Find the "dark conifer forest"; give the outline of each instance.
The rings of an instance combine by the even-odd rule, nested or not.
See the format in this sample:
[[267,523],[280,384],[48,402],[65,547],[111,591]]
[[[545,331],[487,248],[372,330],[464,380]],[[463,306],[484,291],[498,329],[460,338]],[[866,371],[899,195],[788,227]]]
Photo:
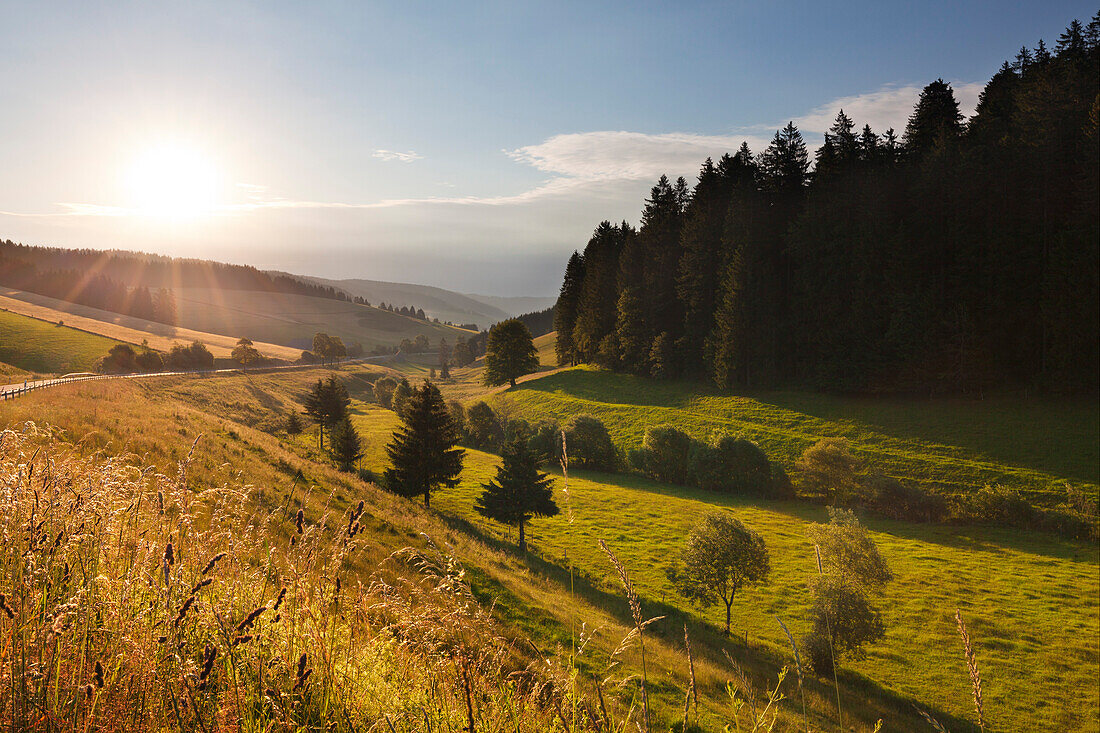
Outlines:
[[763,151],[740,150],[703,163],[695,186],[661,177],[645,202],[639,227],[602,222],[582,252],[570,258],[554,315],[560,363],[590,362],[639,375],[710,380],[725,389],[794,386],[843,391],[966,393],[1026,388],[1057,392],[1094,390],[1098,371],[1100,201],[1098,197],[1098,118],[1100,114],[1100,14],[1085,26],[1074,20],[1053,48],[1024,48],[987,83],[972,119],[964,120],[951,86],[940,79],[925,86],[903,132],[876,131],[840,112],[812,161],[800,132],[788,123]]

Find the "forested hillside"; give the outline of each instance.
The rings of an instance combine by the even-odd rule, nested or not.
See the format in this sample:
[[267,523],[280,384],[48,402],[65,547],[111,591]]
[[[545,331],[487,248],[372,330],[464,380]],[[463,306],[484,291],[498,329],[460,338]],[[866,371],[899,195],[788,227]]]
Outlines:
[[658,377],[685,376],[711,380],[725,388],[794,385],[850,391],[978,392],[988,389],[1035,387],[1053,391],[1093,389],[1098,367],[1098,268],[1098,116],[1100,112],[1100,13],[1086,27],[1074,20],[1053,48],[1024,48],[987,83],[973,118],[964,122],[951,86],[939,79],[925,87],[903,133],[876,131],[840,112],[812,162],[798,128],[789,123],[764,151],[741,150],[704,163],[695,186],[661,177],[645,203],[639,227],[603,222],[567,266],[555,316],[560,363],[595,362],[614,369]]
[[176,324],[175,291],[184,288],[209,288],[284,293],[349,301],[347,294],[334,288],[304,282],[292,277],[268,274],[249,266],[233,265],[203,260],[174,258],[146,253],[34,247],[0,239],[0,284],[83,305],[168,324]]

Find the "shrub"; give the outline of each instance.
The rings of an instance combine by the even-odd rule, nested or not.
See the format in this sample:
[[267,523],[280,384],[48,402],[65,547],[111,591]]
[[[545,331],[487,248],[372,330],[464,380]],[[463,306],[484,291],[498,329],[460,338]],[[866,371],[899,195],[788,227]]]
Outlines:
[[722,454],[727,464],[733,491],[739,493],[766,495],[770,493],[770,489],[772,470],[766,454],[754,443],[745,439],[726,436],[718,441],[717,448]]
[[533,432],[529,423],[525,420],[521,418],[515,418],[504,422],[503,429],[504,442],[511,442],[517,439],[521,439],[526,444]]
[[689,476],[692,484],[707,491],[724,492],[729,491],[729,477],[725,460],[721,452],[717,447],[697,442],[692,447],[689,457]]
[[158,352],[146,349],[136,356],[135,363],[139,370],[145,373],[161,372],[164,368],[164,361],[162,356]]
[[973,521],[1002,524],[1018,527],[1033,527],[1037,518],[1035,508],[1016,491],[999,486],[985,486],[965,500],[962,513],[967,518]]
[[392,399],[393,393],[398,384],[396,380],[390,377],[381,377],[374,382],[372,391],[375,399],[379,405],[387,409],[392,409]]
[[802,489],[808,493],[823,496],[827,501],[842,500],[849,496],[856,487],[857,464],[850,451],[847,440],[843,438],[824,438],[807,449],[796,463],[796,468],[800,473]]
[[123,374],[137,371],[136,355],[133,348],[127,344],[117,344],[110,349],[107,356],[103,357],[97,365],[97,371],[109,374]]
[[776,498],[793,498],[795,495],[794,487],[789,476],[784,468],[777,462],[771,462],[771,472],[770,491],[772,496]]
[[904,484],[893,478],[875,471],[863,482],[865,495],[869,505],[874,511],[888,518],[905,521],[930,522],[940,522],[947,516],[948,510],[947,503],[942,495],[913,486]]
[[650,476],[660,481],[681,484],[688,483],[688,459],[692,444],[691,438],[687,434],[672,426],[663,425],[647,428],[643,442],[643,456],[645,472]]
[[466,441],[471,447],[483,450],[492,450],[500,444],[503,432],[498,417],[489,405],[483,401],[479,401],[468,409],[466,415],[467,422]]
[[556,423],[545,421],[537,424],[528,440],[528,445],[531,451],[539,457],[540,461],[547,462],[560,458],[561,450],[561,427]]
[[580,468],[612,472],[618,470],[622,463],[606,427],[600,420],[590,415],[582,415],[574,416],[566,428],[566,440],[570,464]]
[[790,482],[782,468],[772,464],[760,448],[748,440],[723,435],[714,446],[696,444],[691,453],[689,471],[693,483],[703,489],[725,493],[748,494],[761,496],[780,497],[790,495]]
[[212,354],[202,342],[195,341],[188,345],[174,344],[165,359],[165,366],[171,370],[208,370],[214,367],[214,358]]

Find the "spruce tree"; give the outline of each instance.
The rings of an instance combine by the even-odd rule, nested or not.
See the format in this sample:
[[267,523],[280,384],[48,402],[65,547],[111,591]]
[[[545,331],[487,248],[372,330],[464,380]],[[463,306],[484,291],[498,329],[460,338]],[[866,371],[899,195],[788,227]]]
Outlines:
[[576,319],[584,276],[584,259],[578,252],[574,251],[567,264],[564,278],[554,312],[554,329],[556,333],[556,352],[558,365],[575,365],[577,361],[573,340],[573,330]]
[[464,451],[456,447],[459,437],[449,411],[438,389],[431,382],[425,381],[421,387],[413,389],[402,416],[403,426],[394,433],[392,442],[385,448],[393,466],[384,472],[385,485],[390,490],[407,497],[423,496],[425,509],[430,507],[430,494],[441,486],[451,488],[457,485],[462,466]]
[[539,470],[540,463],[537,455],[529,449],[527,441],[522,438],[516,438],[505,445],[502,454],[502,465],[498,467],[495,479],[483,485],[483,492],[475,501],[475,510],[483,516],[506,525],[519,528],[519,550],[526,551],[525,526],[532,518],[554,516],[560,512],[553,498],[552,480]]
[[324,449],[325,394],[325,388],[323,380],[318,379],[315,385],[307,395],[304,401],[304,411],[312,420],[318,424],[319,433],[319,448]]
[[334,459],[342,471],[351,471],[356,463],[363,454],[361,440],[349,417],[345,415],[342,419],[336,422],[331,432],[330,449]]
[[498,323],[490,330],[486,349],[484,381],[487,386],[495,386],[507,382],[514,388],[517,377],[537,371],[539,365],[538,355],[529,330],[525,324],[518,319],[513,318]]
[[950,85],[941,79],[937,79],[922,90],[914,112],[910,117],[903,137],[908,153],[918,157],[925,155],[936,143],[949,143],[958,139],[962,132],[962,123],[963,117],[959,110],[959,104]]

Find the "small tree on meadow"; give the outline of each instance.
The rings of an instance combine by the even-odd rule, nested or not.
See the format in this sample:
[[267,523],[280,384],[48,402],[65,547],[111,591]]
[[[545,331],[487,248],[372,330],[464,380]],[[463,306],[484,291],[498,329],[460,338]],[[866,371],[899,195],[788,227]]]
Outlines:
[[682,595],[706,608],[722,602],[726,610],[724,634],[730,636],[732,604],[737,593],[746,586],[766,583],[770,572],[770,556],[761,535],[747,528],[737,519],[726,513],[716,512],[707,515],[691,532],[680,556],[679,564],[669,568],[666,572],[673,585]]
[[458,435],[445,403],[438,389],[426,380],[421,387],[413,390],[401,418],[405,425],[393,434],[393,440],[386,450],[393,465],[384,474],[386,488],[408,497],[423,496],[425,508],[430,507],[430,493],[441,486],[454,487],[458,482],[458,477],[462,469],[463,450],[456,448]]
[[506,444],[502,452],[502,465],[498,467],[495,479],[483,485],[483,492],[475,502],[475,510],[483,516],[506,525],[517,527],[519,535],[518,544],[520,550],[526,551],[525,524],[534,518],[554,516],[560,512],[553,498],[552,482],[550,477],[540,471],[539,457],[529,449],[525,438],[517,437]]
[[372,388],[373,394],[379,405],[387,409],[391,409],[393,393],[398,384],[396,380],[390,377],[381,377],[374,382]]
[[862,658],[864,646],[884,637],[885,630],[880,613],[871,603],[869,595],[881,591],[893,577],[883,557],[866,530],[850,510],[829,508],[830,522],[826,524],[810,524],[807,530],[808,537],[815,545],[819,560],[820,573],[810,582],[812,597],[812,629],[802,642],[816,672],[823,672],[843,656]]
[[495,386],[507,383],[514,387],[518,377],[534,372],[539,366],[538,356],[530,331],[522,321],[513,318],[498,323],[490,330],[486,348],[484,381],[487,386]]
[[348,472],[352,471],[356,462],[363,456],[361,439],[349,417],[346,415],[334,425],[331,435],[331,452],[334,459],[342,471]]
[[252,341],[246,337],[242,337],[237,343],[231,353],[231,357],[234,361],[243,366],[249,366],[261,361],[263,357],[260,353],[254,346]]
[[296,411],[291,411],[288,416],[286,429],[289,435],[296,435],[301,433],[304,428],[302,421],[299,415]]
[[843,438],[825,438],[806,449],[795,465],[801,476],[802,487],[809,493],[823,495],[828,502],[842,500],[856,490],[858,465],[850,450],[847,440]]

